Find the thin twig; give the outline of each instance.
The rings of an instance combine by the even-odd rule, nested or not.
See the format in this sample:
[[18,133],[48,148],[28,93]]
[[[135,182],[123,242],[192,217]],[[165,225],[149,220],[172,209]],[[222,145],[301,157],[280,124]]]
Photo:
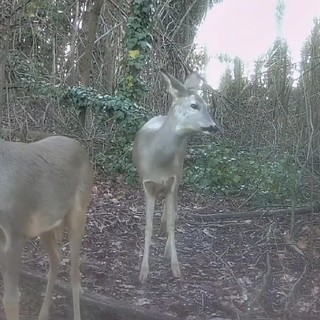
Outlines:
[[295,313],[296,315],[296,304],[297,294],[303,283],[304,278],[306,274],[308,268],[308,264],[307,263],[304,265],[304,269],[302,273],[295,283],[294,283],[289,292],[285,306],[285,311],[286,319],[292,319],[292,317]]
[[[262,283],[260,288],[255,290],[254,294],[253,294],[248,306],[247,311],[245,315],[244,320],[250,320],[254,306],[258,303],[260,303],[260,305],[266,309],[266,304],[263,298],[264,297],[266,297],[266,294],[268,290],[271,279],[271,267],[270,256],[269,252],[266,252],[266,265],[267,269],[262,278]],[[267,244],[271,243],[270,242],[270,238],[274,224],[271,224],[268,229],[267,235],[266,236]]]

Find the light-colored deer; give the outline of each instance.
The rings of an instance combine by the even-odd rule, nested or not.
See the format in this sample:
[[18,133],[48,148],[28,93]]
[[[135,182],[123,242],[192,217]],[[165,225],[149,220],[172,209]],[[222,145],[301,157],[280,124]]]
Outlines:
[[10,142],[0,139],[0,236],[1,268],[4,286],[3,304],[7,320],[19,320],[19,274],[21,270],[21,255],[25,244],[28,239],[39,236],[42,243],[47,251],[49,260],[49,267],[48,280],[44,299],[39,316],[40,320],[48,319],[53,286],[57,276],[60,260],[60,252],[59,241],[66,226],[70,243],[71,267],[71,281],[73,301],[74,320],[80,320],[80,298],[81,290],[79,264],[79,259],[81,244],[85,229],[87,207],[89,203],[93,180],[93,171],[87,153],[76,140],[59,136],[54,136],[29,144],[14,142]]
[[167,83],[169,92],[171,93],[173,101],[167,116],[157,116],[148,121],[139,131],[134,142],[133,151],[133,159],[134,163],[137,168],[141,178],[145,195],[146,209],[146,219],[144,251],[139,280],[144,283],[148,277],[149,269],[149,251],[151,240],[153,225],[153,216],[156,196],[163,194],[165,195],[164,211],[161,220],[161,229],[166,228],[168,236],[165,249],[165,255],[171,258],[171,269],[175,277],[180,277],[180,270],[176,250],[174,233],[177,207],[177,195],[180,181],[182,177],[183,169],[183,164],[185,156],[187,143],[187,134],[191,132],[199,132],[210,133],[218,130],[207,109],[206,102],[195,92],[199,87],[201,79],[197,73],[193,73],[188,76],[184,84],[180,83],[177,79],[161,70],[161,72],[164,78]]

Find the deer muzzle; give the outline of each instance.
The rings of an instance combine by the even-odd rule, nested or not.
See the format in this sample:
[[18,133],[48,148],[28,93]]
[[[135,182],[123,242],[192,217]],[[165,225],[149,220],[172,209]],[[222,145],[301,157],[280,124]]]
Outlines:
[[219,131],[219,130],[218,126],[214,125],[216,126],[210,125],[212,126],[204,127],[201,128],[203,132],[208,133],[214,133],[218,131]]

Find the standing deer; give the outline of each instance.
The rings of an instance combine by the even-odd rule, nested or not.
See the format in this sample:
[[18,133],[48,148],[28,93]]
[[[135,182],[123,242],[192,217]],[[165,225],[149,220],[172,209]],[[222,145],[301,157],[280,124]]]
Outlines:
[[146,216],[145,239],[143,259],[139,278],[140,282],[145,282],[148,276],[149,270],[149,251],[151,240],[153,225],[153,216],[156,196],[163,194],[165,195],[164,211],[161,220],[161,229],[166,229],[168,235],[165,250],[165,255],[171,258],[171,269],[175,277],[180,277],[180,270],[176,251],[174,234],[177,206],[177,194],[183,171],[183,164],[185,156],[187,143],[187,134],[191,132],[197,132],[211,133],[218,130],[207,109],[206,102],[196,93],[202,78],[196,73],[190,74],[183,84],[172,76],[162,71],[161,71],[173,100],[167,116],[157,116],[148,121],[138,132],[134,142],[133,151],[133,160],[141,178],[145,195],[146,209]]
[[60,251],[59,242],[66,226],[70,243],[71,267],[71,281],[73,301],[74,320],[80,320],[80,298],[81,290],[79,264],[81,244],[85,229],[87,207],[89,203],[93,180],[93,171],[86,151],[81,147],[80,143],[70,138],[54,136],[29,144],[0,140],[0,259],[4,288],[3,304],[7,320],[19,320],[19,275],[21,268],[21,254],[27,240],[39,236],[41,241],[48,253],[49,265],[48,280],[44,299],[39,316],[39,320],[48,319],[53,286],[57,276],[60,260]]

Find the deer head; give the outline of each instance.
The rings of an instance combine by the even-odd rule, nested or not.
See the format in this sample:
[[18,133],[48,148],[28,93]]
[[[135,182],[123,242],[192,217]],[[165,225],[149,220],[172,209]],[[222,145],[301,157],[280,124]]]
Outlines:
[[208,111],[206,102],[197,94],[197,90],[199,89],[201,78],[197,73],[193,73],[188,76],[183,84],[172,76],[161,70],[162,75],[167,83],[168,90],[172,97],[173,101],[167,117],[176,123],[176,131],[183,135],[189,132],[195,131],[199,131],[207,134],[212,133],[219,129],[211,117]]

